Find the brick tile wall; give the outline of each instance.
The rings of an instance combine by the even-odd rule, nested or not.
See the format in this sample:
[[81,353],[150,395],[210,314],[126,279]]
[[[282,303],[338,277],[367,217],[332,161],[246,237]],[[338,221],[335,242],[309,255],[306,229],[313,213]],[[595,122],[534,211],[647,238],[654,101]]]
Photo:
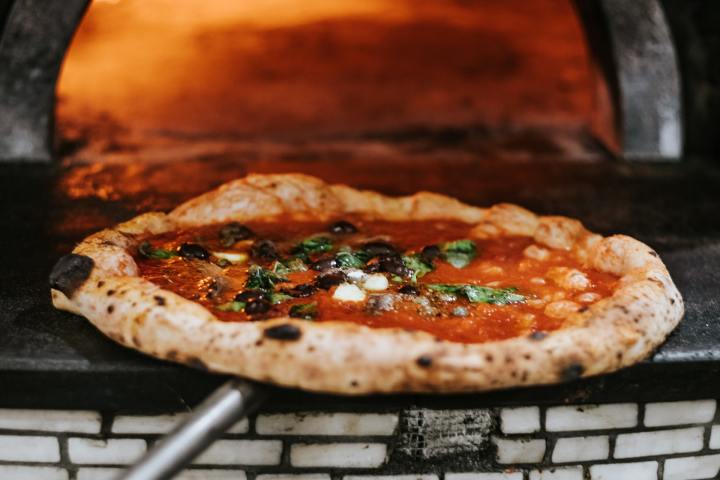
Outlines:
[[[177,478],[188,480],[625,480],[697,480],[717,478],[720,471],[720,420],[715,399],[639,404],[571,405],[445,410],[409,408],[401,411],[264,413],[236,424]],[[0,480],[99,480],[115,478],[125,467],[141,456],[149,447],[184,418],[188,413],[168,413],[157,415],[98,412],[0,409]]]

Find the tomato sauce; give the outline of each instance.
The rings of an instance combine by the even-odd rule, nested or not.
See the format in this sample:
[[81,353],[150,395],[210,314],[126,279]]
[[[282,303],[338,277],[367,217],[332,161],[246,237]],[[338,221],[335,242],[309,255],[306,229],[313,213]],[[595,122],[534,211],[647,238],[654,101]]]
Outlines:
[[[380,328],[394,327],[428,332],[440,338],[460,342],[474,343],[508,338],[540,331],[551,331],[562,327],[567,316],[611,294],[616,285],[617,277],[585,267],[568,252],[540,247],[527,237],[504,237],[492,239],[472,239],[470,225],[453,221],[419,221],[395,222],[346,218],[358,229],[357,234],[328,234],[328,223],[306,222],[251,222],[246,224],[255,234],[252,239],[241,240],[229,247],[222,245],[219,233],[223,225],[214,225],[167,233],[145,239],[153,248],[173,252],[184,243],[195,243],[203,246],[212,255],[206,260],[189,260],[179,256],[166,259],[151,259],[138,253],[136,257],[142,276],[160,286],[205,306],[223,321],[259,321],[288,314],[293,305],[317,302],[316,321],[340,320]],[[222,311],[222,306],[232,301],[247,280],[249,265],[257,263],[268,269],[272,262],[248,258],[228,266],[216,266],[213,252],[239,253],[249,257],[252,243],[260,239],[273,241],[283,258],[290,257],[294,246],[304,239],[321,235],[332,239],[333,250],[316,255],[311,259],[332,257],[339,247],[358,249],[367,242],[380,240],[391,244],[402,254],[420,252],[424,246],[470,238],[476,243],[477,255],[465,268],[457,268],[441,258],[434,260],[435,269],[413,282],[387,273],[389,285],[385,291],[369,292],[366,300],[361,302],[341,301],[332,297],[336,287],[317,290],[313,295],[303,298],[286,298],[260,315],[249,315],[242,311]],[[466,298],[446,299],[424,287],[429,284],[472,284],[500,289],[511,287],[526,298],[524,302],[508,304],[472,303]],[[288,281],[279,283],[275,287],[278,291],[313,282],[320,272],[309,270],[283,274]],[[369,308],[369,298],[387,294],[392,307],[379,310]],[[409,284],[418,287],[421,292],[418,296],[397,293],[401,287]],[[565,281],[570,270],[576,283]],[[542,255],[527,254],[533,248]]]

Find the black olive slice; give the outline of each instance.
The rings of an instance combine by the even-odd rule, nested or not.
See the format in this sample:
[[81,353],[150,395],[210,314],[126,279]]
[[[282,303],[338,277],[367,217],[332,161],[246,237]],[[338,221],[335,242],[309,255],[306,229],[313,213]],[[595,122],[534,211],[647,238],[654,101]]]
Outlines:
[[344,282],[346,278],[345,274],[341,272],[332,272],[319,275],[315,280],[316,287],[326,290],[328,290],[332,287],[340,284]]
[[358,232],[357,227],[348,221],[342,220],[335,222],[329,226],[329,232],[340,235],[345,234],[353,234]]
[[397,251],[395,247],[387,242],[379,241],[374,241],[366,243],[362,246],[362,250],[373,257],[383,255],[397,255]]
[[184,258],[193,259],[205,260],[209,258],[210,254],[205,248],[200,245],[192,243],[183,243],[177,250],[178,255]]
[[280,256],[276,246],[273,241],[267,240],[261,240],[254,242],[251,248],[251,256],[255,259],[265,261],[269,261],[278,260]]

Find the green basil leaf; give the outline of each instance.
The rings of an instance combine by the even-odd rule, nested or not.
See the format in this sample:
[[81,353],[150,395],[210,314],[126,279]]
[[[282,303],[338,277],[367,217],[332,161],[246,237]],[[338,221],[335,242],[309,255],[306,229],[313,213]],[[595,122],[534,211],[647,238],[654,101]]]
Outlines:
[[276,305],[284,302],[285,301],[292,299],[294,297],[284,293],[274,292],[270,294],[270,300],[273,305]]
[[443,259],[449,263],[454,267],[459,269],[465,267],[470,264],[477,254],[477,248],[474,241],[468,239],[464,239],[451,242],[447,242],[441,245],[442,255]]
[[298,318],[306,320],[313,320],[317,317],[318,313],[317,306],[317,302],[310,302],[312,303],[300,304],[296,304],[292,306],[289,311],[289,316],[294,318]]
[[271,292],[273,291],[275,284],[289,281],[288,279],[278,274],[264,268],[258,265],[251,265],[248,271],[248,277],[245,285],[245,289],[256,289]]
[[245,302],[236,301],[232,301],[217,306],[216,309],[226,312],[240,312],[244,310],[245,306]]
[[370,256],[364,252],[360,251],[354,252],[350,250],[342,250],[337,253],[335,259],[337,262],[339,267],[344,268],[363,268],[370,259]]
[[403,256],[402,259],[405,266],[413,272],[410,278],[412,282],[416,282],[418,278],[419,278],[433,271],[435,267],[431,264],[429,264],[422,260],[421,256],[418,254],[413,254],[411,255]]
[[293,258],[284,260],[275,261],[271,269],[273,273],[280,275],[286,275],[290,273],[301,272],[307,271],[308,269],[304,262],[299,258]]
[[294,247],[291,251],[295,256],[304,260],[307,260],[311,254],[321,253],[330,251],[332,248],[332,241],[329,237],[323,236],[313,236],[305,239]]
[[224,268],[228,267],[232,265],[232,262],[231,262],[225,258],[220,258],[215,262],[219,267]]
[[465,297],[472,303],[484,303],[502,305],[518,303],[524,303],[526,300],[526,296],[516,293],[518,288],[512,287],[498,289],[482,286],[466,284],[428,284],[427,287],[434,291]]
[[159,248],[155,249],[149,242],[145,241],[138,248],[139,253],[148,258],[165,260],[177,256],[175,252]]

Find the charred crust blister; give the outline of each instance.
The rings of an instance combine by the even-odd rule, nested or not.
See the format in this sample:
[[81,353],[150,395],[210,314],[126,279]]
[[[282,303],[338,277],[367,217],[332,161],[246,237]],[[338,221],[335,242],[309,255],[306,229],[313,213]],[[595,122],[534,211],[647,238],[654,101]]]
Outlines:
[[296,326],[289,324],[283,324],[270,327],[264,330],[264,336],[272,339],[281,340],[296,340],[300,338],[303,332]]
[[538,331],[531,333],[528,337],[532,340],[538,341],[542,340],[547,337],[547,333],[546,333],[542,331]]
[[421,367],[426,368],[430,367],[432,365],[433,361],[432,357],[431,357],[427,355],[422,355],[416,359],[416,361],[417,365]]
[[562,369],[560,376],[562,381],[570,381],[575,380],[581,377],[585,370],[582,364],[578,363],[571,363]]
[[51,271],[49,278],[50,286],[54,289],[58,290],[63,293],[66,297],[71,298],[74,293],[89,277],[94,266],[94,261],[90,257],[82,255],[71,253],[60,258]]
[[166,301],[164,297],[158,295],[154,295],[153,298],[155,302],[158,306],[164,306],[166,305]]
[[208,366],[200,359],[197,357],[190,357],[186,360],[186,364],[191,367],[202,370],[209,370]]

